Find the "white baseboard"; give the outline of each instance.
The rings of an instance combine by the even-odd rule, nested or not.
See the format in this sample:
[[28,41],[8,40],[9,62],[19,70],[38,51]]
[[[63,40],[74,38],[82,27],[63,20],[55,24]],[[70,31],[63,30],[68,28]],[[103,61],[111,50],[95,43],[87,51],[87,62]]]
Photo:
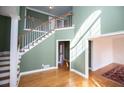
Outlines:
[[38,69],[30,71],[22,72],[21,71],[20,76],[26,75],[39,72],[50,70],[54,69],[58,69],[55,67],[49,67],[51,68],[42,69]]
[[70,70],[78,74],[84,78],[88,79],[86,78],[89,78],[84,74],[74,69],[72,69]]
[[20,82],[21,75],[19,75],[17,84],[17,88],[19,86],[19,82]]

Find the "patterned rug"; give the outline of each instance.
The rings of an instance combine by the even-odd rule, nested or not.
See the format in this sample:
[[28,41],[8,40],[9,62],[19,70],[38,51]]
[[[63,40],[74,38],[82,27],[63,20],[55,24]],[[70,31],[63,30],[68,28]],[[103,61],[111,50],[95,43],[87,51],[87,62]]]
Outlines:
[[103,74],[103,76],[107,78],[117,82],[123,85],[124,85],[124,66],[118,65],[120,66],[117,66],[109,71]]

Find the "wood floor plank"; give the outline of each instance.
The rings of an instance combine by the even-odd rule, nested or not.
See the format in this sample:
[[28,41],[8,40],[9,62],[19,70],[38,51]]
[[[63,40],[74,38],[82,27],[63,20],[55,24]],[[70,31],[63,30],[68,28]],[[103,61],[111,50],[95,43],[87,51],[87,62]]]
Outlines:
[[54,69],[56,70],[52,70],[41,72],[28,75],[22,76],[19,83],[19,87],[95,87],[96,85],[90,80],[84,78],[74,72],[68,71],[69,70]]

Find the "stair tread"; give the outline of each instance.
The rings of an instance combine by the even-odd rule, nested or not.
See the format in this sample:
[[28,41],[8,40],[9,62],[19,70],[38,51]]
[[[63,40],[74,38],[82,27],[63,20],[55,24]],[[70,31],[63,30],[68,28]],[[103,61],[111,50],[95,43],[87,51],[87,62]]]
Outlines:
[[10,72],[9,68],[8,70],[6,70],[0,71],[0,75],[2,73]]
[[5,62],[0,62],[0,65],[4,65],[9,64],[11,63],[8,61],[3,61]]
[[3,55],[7,55],[11,53],[8,51],[2,51],[4,52],[0,52],[0,56]]
[[3,77],[9,76],[10,74],[10,72],[6,72],[4,73],[0,73],[0,78]]
[[0,81],[0,85],[7,84],[11,81],[8,79],[6,80],[4,80]]
[[10,60],[10,57],[0,57],[0,61],[9,60]]
[[9,87],[9,83],[4,84],[0,85],[0,87]]
[[9,65],[8,67],[0,67],[0,71],[9,70],[10,69]]

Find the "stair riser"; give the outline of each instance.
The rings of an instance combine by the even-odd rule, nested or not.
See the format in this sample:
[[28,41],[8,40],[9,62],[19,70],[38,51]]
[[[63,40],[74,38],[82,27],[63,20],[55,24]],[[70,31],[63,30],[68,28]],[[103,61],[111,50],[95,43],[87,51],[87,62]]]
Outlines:
[[9,87],[9,85],[11,84],[8,83],[0,85],[0,87]]
[[10,77],[10,52],[6,51],[4,52],[0,52],[0,87],[9,87]]
[[10,70],[3,70],[5,71],[0,71],[0,75],[2,73],[10,72]]
[[4,60],[0,60],[0,64],[2,62],[10,61],[10,59],[6,59]]
[[1,76],[0,81],[9,79],[11,77],[7,76],[6,77],[2,77]]
[[6,54],[4,55],[0,55],[0,57],[6,57],[10,56],[10,54]]
[[6,65],[0,65],[0,67],[9,67],[11,65],[8,64],[4,64]]

